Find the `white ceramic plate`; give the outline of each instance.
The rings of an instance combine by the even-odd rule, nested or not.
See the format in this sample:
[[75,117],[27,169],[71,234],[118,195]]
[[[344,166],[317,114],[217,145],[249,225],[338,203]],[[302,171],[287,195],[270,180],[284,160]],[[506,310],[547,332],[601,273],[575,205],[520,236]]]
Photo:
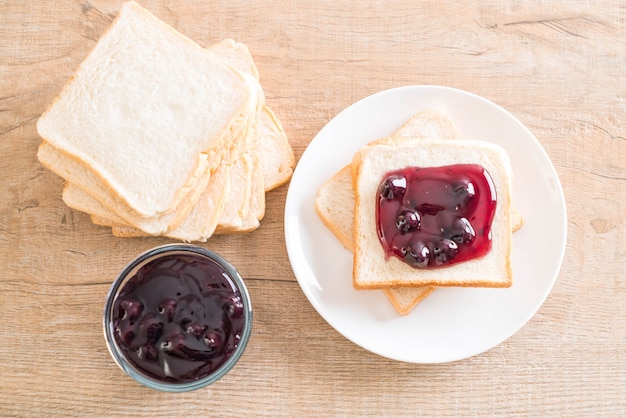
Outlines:
[[[293,175],[287,196],[285,212],[285,232],[288,255],[299,284],[312,305],[328,323],[347,338],[367,350],[392,359],[417,363],[442,363],[466,358],[486,351],[510,337],[532,317],[547,297],[557,277],[565,251],[567,223],[565,203],[560,183],[550,159],[532,133],[509,113],[486,99],[455,89],[433,86],[410,86],[383,91],[366,98],[345,109],[325,126],[312,141],[303,154]],[[513,258],[514,286],[505,289],[440,288],[419,304],[406,317],[397,314],[382,291],[355,291],[351,282],[352,254],[343,248],[318,217],[314,208],[316,193],[321,184],[350,161],[355,151],[372,140],[391,135],[416,112],[430,108],[439,108],[448,113],[464,137],[491,141],[505,147],[511,158],[515,174],[513,201],[526,220],[525,226],[514,234]]]

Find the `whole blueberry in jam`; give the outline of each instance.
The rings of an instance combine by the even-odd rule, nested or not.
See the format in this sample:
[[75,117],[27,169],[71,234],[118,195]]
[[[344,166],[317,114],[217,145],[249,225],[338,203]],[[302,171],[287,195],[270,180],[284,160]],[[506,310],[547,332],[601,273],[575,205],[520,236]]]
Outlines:
[[400,231],[404,233],[413,232],[419,229],[421,217],[420,213],[416,210],[403,210],[396,219],[396,226]]
[[406,190],[406,180],[403,176],[399,176],[389,175],[382,184],[380,194],[384,198],[390,200],[397,199],[401,198],[404,194]]
[[246,325],[246,312],[240,291],[230,275],[220,264],[199,254],[189,252],[161,256],[150,261],[139,268],[121,288],[113,304],[111,318],[115,341],[126,360],[145,375],[157,380],[170,383],[185,383],[200,380],[210,375],[222,366],[236,351],[242,339]]
[[394,255],[414,268],[436,268],[480,257],[486,254],[491,248],[491,227],[496,208],[496,193],[493,181],[488,173],[482,166],[475,164],[460,164],[440,167],[410,167],[386,173],[379,186],[376,207],[376,222],[379,239],[387,256]]

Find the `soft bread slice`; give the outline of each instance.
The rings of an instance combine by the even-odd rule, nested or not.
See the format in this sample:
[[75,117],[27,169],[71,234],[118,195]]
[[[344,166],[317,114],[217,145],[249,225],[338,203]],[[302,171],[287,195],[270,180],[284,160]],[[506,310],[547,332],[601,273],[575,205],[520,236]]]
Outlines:
[[[285,183],[291,176],[295,162],[294,154],[278,119],[270,116],[274,113],[268,106],[264,106],[262,111],[258,115],[257,124],[258,136],[256,142],[256,153],[249,158],[258,160],[253,165],[262,165],[262,170],[253,170],[251,174],[252,180],[248,213],[247,218],[238,229],[226,224],[219,225],[215,233],[248,232],[258,227],[259,223],[253,220],[259,221],[264,217],[265,205],[265,197],[261,190],[269,191]],[[91,220],[98,225],[114,227],[119,231],[116,235],[131,236],[142,236],[151,235],[138,230],[131,232],[133,228],[126,222],[110,211],[106,210],[99,202],[77,186],[69,183],[64,190],[63,197],[66,204],[73,208],[93,215]],[[68,165],[67,157],[47,143],[43,143],[39,150],[40,160],[45,161],[52,167],[64,167]],[[73,170],[80,171],[84,168],[74,165]],[[199,200],[198,204],[202,204],[204,197]],[[351,175],[345,177],[350,179]]]
[[318,191],[315,202],[315,209],[318,215],[324,224],[335,236],[346,249],[353,251],[354,225],[352,221],[354,214],[354,193],[352,185],[352,173],[350,165],[345,166],[322,184]]
[[[265,194],[261,169],[257,156],[255,144],[257,137],[256,123],[250,129],[245,141],[244,150],[232,165],[222,164],[213,177],[219,177],[219,173],[227,173],[229,188],[225,190],[219,188],[220,181],[210,186],[180,226],[163,234],[168,237],[188,241],[197,241],[204,242],[214,233],[224,233],[247,232],[254,230],[259,226],[265,210]],[[148,235],[143,231],[130,227],[113,214],[97,206],[97,201],[81,198],[82,191],[78,188],[69,186],[64,190],[63,198],[68,206],[92,214],[92,221],[98,225],[111,226],[114,235],[124,237],[136,237]]]
[[[233,210],[233,201],[225,211],[232,214],[240,213],[244,220],[229,222],[227,218],[223,220],[216,233],[251,231],[257,227],[264,214],[265,208],[265,198],[262,184],[268,182],[266,190],[272,189],[286,182],[292,174],[295,163],[295,159],[281,124],[269,107],[265,106],[257,113],[255,150],[247,159],[253,162],[239,163],[240,167],[245,165],[248,172],[239,175],[236,168],[230,170],[237,192],[230,193],[230,197],[240,201],[242,206]],[[92,214],[92,221],[98,225],[112,226],[118,230],[116,235],[131,236],[144,236],[149,234],[132,228],[122,219],[101,207],[97,201],[73,184],[69,184],[64,191],[64,200],[69,206]],[[210,50],[226,62],[241,71],[248,71],[258,79],[258,72],[251,55],[245,45],[227,39],[211,46]],[[52,146],[40,147],[40,158],[53,166],[65,166],[67,157]],[[242,188],[242,175],[253,180],[247,187],[252,190],[244,190],[244,194],[250,196],[248,204],[239,192]],[[214,201],[208,196],[204,195],[198,202],[199,205]],[[212,218],[212,205],[210,203],[205,210],[207,220]],[[181,237],[181,231],[175,230],[166,235],[174,238]],[[180,230],[189,231],[189,222],[185,222]],[[182,235],[187,240],[194,240],[187,232]],[[263,163],[262,176],[259,171],[260,159]],[[76,171],[83,167],[74,167]],[[207,236],[202,232],[201,237]]]
[[[258,227],[265,211],[265,193],[262,174],[254,144],[250,150],[243,154],[233,165],[230,177],[231,189],[221,212],[215,233],[238,233],[252,231]],[[132,236],[136,237],[147,235],[141,231],[131,228],[95,206],[93,200],[90,207],[76,206],[72,199],[76,200],[76,196],[69,192],[67,187],[64,193],[64,199],[69,205],[92,214],[92,221],[99,225],[112,226],[114,235],[128,237]],[[189,241],[206,241],[209,236],[203,233],[199,236],[192,233],[194,229],[190,220],[186,218],[181,227],[164,234],[168,237],[182,239]],[[212,220],[214,208],[211,204],[211,194],[202,198],[192,212],[204,212],[204,218]],[[195,216],[196,230],[202,227],[203,217]],[[80,193],[75,186],[71,192]]]
[[[345,222],[346,219],[352,219],[354,212],[354,193],[352,187],[351,167],[348,165],[326,181],[319,189],[315,204],[316,211],[324,224],[335,236],[344,247],[352,252],[354,247],[353,243],[354,227],[353,222]],[[423,287],[399,287],[382,289],[398,313],[405,316],[419,303],[437,288],[430,286]],[[512,218],[518,219],[517,223],[511,227],[513,232],[522,227],[521,217],[518,212],[516,216],[512,213]]]
[[[232,165],[222,164],[211,177],[209,184],[196,204],[182,222],[176,228],[160,234],[172,238],[187,241],[197,241],[204,242],[215,232],[219,224],[235,225],[230,228],[240,227],[243,221],[237,218],[244,216],[243,211],[247,212],[247,207],[241,206],[251,197],[245,194],[249,188],[243,184],[248,180],[241,176],[253,175],[251,167],[242,168],[243,161],[250,166],[248,155],[243,155]],[[101,206],[98,201],[77,187],[69,184],[63,190],[63,200],[69,207],[91,214],[92,222],[99,225],[112,227],[114,236],[127,237],[137,237],[154,235],[128,225],[125,221]],[[228,217],[223,216],[227,213]]]
[[396,311],[401,315],[406,315],[418,304],[431,294],[437,288],[432,286],[423,286],[421,287],[402,287],[383,289],[383,291]]
[[[265,194],[263,184],[263,177],[257,161],[255,164],[256,153],[244,154],[232,167],[224,166],[219,168],[202,197],[179,227],[165,233],[167,237],[189,241],[197,241],[204,242],[213,234],[250,232],[258,227],[265,211]],[[113,235],[121,237],[139,237],[149,235],[144,231],[129,226],[121,219],[103,209],[94,199],[89,199],[81,189],[67,185],[63,193],[63,200],[71,207],[91,214],[92,222],[99,225],[112,227]],[[238,171],[236,175],[228,174],[227,168],[233,171]],[[250,187],[242,187],[243,182],[250,182]],[[243,178],[242,174],[251,178]],[[219,188],[220,183],[224,188]]]
[[295,165],[295,157],[286,134],[280,121],[269,107],[265,105],[258,117],[259,140],[257,143],[257,153],[262,167],[264,186],[266,191],[272,190],[284,184],[291,178]]
[[[436,140],[419,139],[400,144],[383,144],[366,147],[355,153],[352,166],[355,194],[353,284],[356,289],[379,289],[393,287],[432,286],[499,287],[509,287],[512,283],[511,254],[512,239],[510,210],[511,204],[511,166],[509,158],[504,149],[495,144],[476,140]],[[375,204],[378,185],[386,173],[392,170],[413,166],[424,167],[466,164],[481,164],[492,178],[497,192],[497,204],[491,230],[492,236],[492,248],[485,256],[438,269],[415,269],[394,257],[387,258],[377,236],[376,225]]]
[[[229,140],[234,126],[240,126],[257,108],[257,84],[254,79],[235,70],[134,3],[125,3],[112,25],[64,88],[59,96],[38,122],[38,132],[45,141],[72,156],[89,168],[117,197],[140,217],[155,217],[195,203],[204,187],[198,183],[206,180],[206,173],[214,170],[226,151],[230,150]],[[68,178],[70,182],[80,183],[80,179]],[[107,202],[117,208],[118,202]]]

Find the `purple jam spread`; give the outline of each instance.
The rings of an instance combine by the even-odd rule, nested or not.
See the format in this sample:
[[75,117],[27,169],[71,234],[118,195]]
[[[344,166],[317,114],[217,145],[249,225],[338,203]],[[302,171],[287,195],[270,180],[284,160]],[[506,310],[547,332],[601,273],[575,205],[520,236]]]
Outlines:
[[190,382],[208,376],[226,362],[238,346],[244,327],[244,309],[241,294],[228,274],[219,264],[199,255],[168,255],[151,261],[139,269],[135,275],[124,285],[114,303],[113,320],[116,341],[125,357],[138,369],[150,376],[159,380],[176,383]]
[[490,175],[482,166],[474,164],[460,164],[447,166],[422,168],[418,167],[410,167],[390,172],[385,175],[378,189],[376,208],[376,219],[378,236],[387,257],[393,255],[415,268],[437,268],[484,256],[491,248],[491,226],[496,208],[496,190]]

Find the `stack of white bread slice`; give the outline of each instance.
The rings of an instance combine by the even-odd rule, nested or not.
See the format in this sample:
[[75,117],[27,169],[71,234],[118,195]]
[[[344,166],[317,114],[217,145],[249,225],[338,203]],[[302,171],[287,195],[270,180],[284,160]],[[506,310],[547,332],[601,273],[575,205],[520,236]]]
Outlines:
[[38,122],[37,129],[43,140],[38,151],[38,158],[43,165],[66,180],[63,199],[68,206],[90,214],[93,223],[111,227],[115,236],[140,236],[161,235],[185,241],[205,241],[215,233],[234,233],[252,231],[258,227],[265,212],[265,193],[288,181],[295,165],[295,158],[281,123],[265,102],[258,71],[246,46],[229,39],[205,49],[164,23],[134,2],[126,2],[117,17]]
[[[524,225],[523,217],[511,206],[512,170],[508,156],[502,148],[484,141],[462,140],[459,131],[446,113],[439,110],[430,109],[419,112],[406,122],[393,136],[375,141],[360,149],[353,157],[353,161],[326,181],[320,188],[315,202],[316,211],[323,222],[345,247],[354,253],[353,276],[353,286],[358,290],[382,289],[398,313],[404,316],[439,286],[490,287],[509,287],[512,283],[511,258],[512,233]],[[482,165],[490,174],[494,181],[497,194],[497,204],[492,226],[492,248],[484,257],[434,269],[417,269],[393,256],[387,257],[378,237],[375,205],[378,186],[386,173],[407,167],[435,167],[467,163]],[[351,218],[355,222],[345,222]]]

